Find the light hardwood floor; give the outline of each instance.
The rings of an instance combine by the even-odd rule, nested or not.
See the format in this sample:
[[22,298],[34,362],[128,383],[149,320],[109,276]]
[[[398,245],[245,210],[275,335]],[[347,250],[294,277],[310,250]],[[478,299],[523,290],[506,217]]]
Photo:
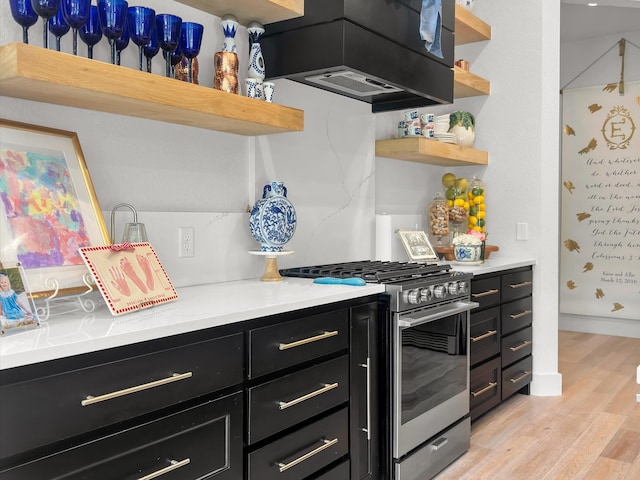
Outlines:
[[640,362],[640,339],[559,331],[559,370],[563,377],[563,395],[555,397],[538,397],[517,394],[473,423],[470,450],[435,478],[438,480],[640,480],[640,403],[636,403],[636,393],[640,392],[640,387],[636,382],[636,370]]

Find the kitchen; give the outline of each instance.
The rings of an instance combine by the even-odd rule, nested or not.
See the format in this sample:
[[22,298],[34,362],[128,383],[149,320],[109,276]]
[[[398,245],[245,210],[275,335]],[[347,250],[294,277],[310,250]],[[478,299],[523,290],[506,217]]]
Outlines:
[[[2,117],[78,132],[100,203],[106,214],[116,204],[124,201],[134,204],[176,287],[260,276],[264,265],[246,252],[256,247],[246,228],[246,209],[261,193],[262,185],[273,179],[284,181],[299,215],[299,229],[289,245],[295,253],[279,260],[281,267],[373,258],[375,213],[422,214],[439,185],[444,168],[374,157],[375,140],[389,137],[396,127],[397,113],[372,114],[368,105],[284,80],[276,82],[276,101],[305,111],[305,131],[260,137],[243,137],[182,126],[2,97]],[[557,131],[559,70],[559,7],[546,2],[518,5],[506,1],[478,2],[474,12],[493,26],[492,41],[467,47],[474,72],[492,81],[492,93],[490,97],[459,100],[454,107],[475,112],[478,122],[476,147],[490,152],[490,167],[459,167],[452,171],[469,177],[477,173],[494,189],[488,204],[501,220],[490,224],[490,238],[500,245],[502,255],[536,259],[535,282],[534,379],[531,392],[538,395],[558,395],[562,389],[557,367],[557,311],[558,135]],[[214,17],[203,21],[203,14],[175,2],[163,1],[156,6],[206,24],[203,52],[215,52],[223,40]],[[188,219],[196,231],[196,258],[179,260],[175,254],[176,231]],[[10,18],[7,4],[3,4],[1,44],[16,42],[18,33]],[[201,84],[212,77],[212,59],[201,56]],[[529,241],[515,240],[515,226],[519,221],[529,223]],[[238,40],[241,63],[246,62],[247,40],[240,34]],[[135,65],[134,50],[123,51],[123,64]],[[95,56],[106,61],[106,45]],[[503,207],[517,200],[518,209]],[[489,119],[508,118],[498,125]],[[526,22],[531,28],[522,33],[521,25]],[[452,107],[439,107],[433,111],[447,111]]]

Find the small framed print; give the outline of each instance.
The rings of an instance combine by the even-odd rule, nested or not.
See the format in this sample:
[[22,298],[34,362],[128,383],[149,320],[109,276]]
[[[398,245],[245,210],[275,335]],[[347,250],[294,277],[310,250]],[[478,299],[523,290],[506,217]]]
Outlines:
[[38,326],[39,324],[37,313],[26,278],[23,268],[19,263],[10,263],[0,263],[0,331],[3,335],[9,329],[19,329],[18,327]]
[[398,233],[410,259],[414,261],[437,260],[438,258],[431,245],[425,232],[424,231],[406,230],[398,230]]

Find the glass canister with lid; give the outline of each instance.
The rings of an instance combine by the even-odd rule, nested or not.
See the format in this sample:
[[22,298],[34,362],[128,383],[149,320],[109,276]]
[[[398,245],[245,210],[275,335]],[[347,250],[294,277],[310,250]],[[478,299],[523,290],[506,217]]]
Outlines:
[[468,229],[477,231],[486,235],[487,231],[486,226],[486,185],[476,176],[474,176],[468,187],[468,200],[469,206]]
[[443,246],[443,239],[447,237],[449,233],[449,220],[448,203],[446,199],[442,197],[440,193],[437,193],[428,208],[429,234],[435,239],[438,246]]

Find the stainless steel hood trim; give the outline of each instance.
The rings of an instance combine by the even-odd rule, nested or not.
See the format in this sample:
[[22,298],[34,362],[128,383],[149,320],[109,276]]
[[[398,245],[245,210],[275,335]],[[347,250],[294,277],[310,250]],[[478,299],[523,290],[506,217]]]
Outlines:
[[378,81],[352,71],[346,70],[305,77],[306,81],[354,95],[359,96],[367,96],[385,94],[397,92],[402,92],[402,89],[386,83]]

